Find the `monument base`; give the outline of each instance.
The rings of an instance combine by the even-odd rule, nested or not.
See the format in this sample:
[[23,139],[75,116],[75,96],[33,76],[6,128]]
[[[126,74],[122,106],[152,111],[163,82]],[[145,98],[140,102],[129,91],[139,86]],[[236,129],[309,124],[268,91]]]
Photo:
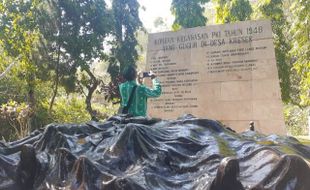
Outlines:
[[289,189],[308,190],[310,186],[310,168],[304,159],[310,159],[310,147],[300,144],[295,138],[275,135],[267,136],[251,130],[238,134],[226,128],[216,121],[207,119],[201,119],[188,115],[182,117],[176,120],[164,120],[139,117],[128,117],[120,115],[116,115],[104,122],[90,122],[82,125],[70,124],[51,124],[45,127],[45,130],[36,131],[27,137],[18,141],[8,143],[0,142],[0,189],[12,189],[16,190],[29,189],[70,189],[75,190],[82,189],[101,190],[99,189],[132,190],[155,189],[207,189],[211,190],[226,189],[234,190],[253,189]]

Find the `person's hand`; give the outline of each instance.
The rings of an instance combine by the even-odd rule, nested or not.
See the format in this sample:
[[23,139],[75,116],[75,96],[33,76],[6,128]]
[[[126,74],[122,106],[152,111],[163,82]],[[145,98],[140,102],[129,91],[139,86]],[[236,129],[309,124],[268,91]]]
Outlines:
[[143,85],[143,72],[139,71],[137,74],[137,83],[141,85],[142,83]]
[[153,71],[149,71],[149,74],[151,78],[152,79],[156,78],[156,76],[154,72]]

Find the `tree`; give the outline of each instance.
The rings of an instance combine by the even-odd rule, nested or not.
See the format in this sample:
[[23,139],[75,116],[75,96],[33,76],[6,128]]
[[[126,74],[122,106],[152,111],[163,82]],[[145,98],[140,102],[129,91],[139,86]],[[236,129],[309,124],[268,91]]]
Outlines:
[[51,99],[49,105],[49,111],[51,112],[53,107],[58,90],[60,85],[64,87],[67,93],[73,92],[75,90],[75,86],[77,67],[72,61],[70,56],[68,56],[66,49],[64,49],[65,39],[67,42],[70,37],[69,31],[64,31],[65,19],[65,15],[59,4],[60,1],[56,0],[48,0],[42,2],[36,10],[38,16],[36,21],[39,27],[40,33],[40,40],[39,49],[41,60],[40,58],[40,63],[38,66],[38,77],[46,81],[53,81],[52,87],[53,91]]
[[[110,86],[117,86],[119,81],[120,73],[127,65],[135,65],[138,58],[137,47],[138,43],[136,38],[136,34],[138,30],[142,29],[142,23],[139,17],[139,3],[135,0],[113,0],[112,5],[112,10],[114,25],[112,36],[113,40],[109,43],[112,45],[109,61],[108,73],[110,74],[112,82]],[[115,99],[115,96],[110,97]]]
[[249,0],[214,0],[217,4],[216,9],[216,22],[219,23],[229,23],[238,21],[242,21],[249,20],[251,15],[253,11],[250,3]]
[[[18,62],[14,61],[10,63],[4,70],[0,75],[0,80],[4,78],[5,76],[6,78],[6,76],[11,70],[14,65],[16,65],[16,63]],[[17,61],[19,58],[18,56]]]
[[36,48],[38,40],[38,30],[37,26],[35,22],[35,17],[34,10],[39,2],[38,0],[30,1],[25,1],[9,0],[7,1],[2,1],[0,4],[0,32],[0,45],[2,49],[3,56],[11,58],[16,60],[16,62],[19,62],[19,78],[24,78],[26,81],[28,86],[27,89],[27,100],[30,108],[34,109],[36,104],[35,96],[36,76],[35,77],[36,67],[33,63],[35,59],[34,55],[37,49]]
[[85,97],[86,110],[88,111],[92,119],[96,121],[96,111],[93,110],[91,101],[93,94],[98,88],[100,81],[95,75],[91,68],[92,64],[100,60],[105,58],[103,42],[109,33],[111,33],[111,17],[104,0],[80,0],[76,1],[70,0],[51,0],[47,1],[43,1],[38,11],[38,18],[37,20],[41,34],[40,47],[41,62],[40,67],[41,74],[46,78],[53,80],[53,94],[50,103],[49,109],[51,110],[58,90],[59,84],[65,88],[67,93],[76,92],[82,93]]
[[294,60],[295,60],[293,64],[293,68],[297,73],[300,79],[299,83],[300,101],[301,99],[300,105],[305,106],[310,106],[310,47],[310,27],[309,29],[310,21],[310,13],[309,15],[310,7],[310,2],[306,0],[295,1],[292,5],[291,10],[293,13],[292,24],[290,28],[290,33],[292,36],[292,48],[290,52]]
[[205,9],[203,5],[208,2],[210,1],[208,0],[173,0],[171,6],[171,11],[174,16],[175,16],[175,20],[173,26],[173,30],[177,30],[181,28],[188,28],[201,26],[205,26],[207,21],[207,19],[203,14]]
[[2,51],[0,51],[0,101],[0,105],[5,104],[10,100],[14,100],[18,102],[26,102],[25,97],[27,97],[28,86],[27,84],[20,75],[20,68],[19,61],[20,57],[18,57],[14,59],[10,57],[4,56]]
[[57,1],[59,10],[61,14],[59,31],[53,35],[60,34],[61,42],[57,45],[61,45],[60,50],[65,52],[67,63],[65,64],[71,65],[80,73],[80,77],[76,78],[72,77],[71,80],[74,80],[78,86],[77,90],[85,95],[86,108],[93,119],[96,119],[96,113],[93,109],[91,103],[92,95],[100,84],[100,80],[96,77],[91,69],[91,65],[97,61],[105,58],[103,41],[111,31],[110,15],[108,11],[104,0],[61,0]]
[[158,32],[158,30],[160,31],[169,30],[169,28],[166,22],[167,22],[166,19],[165,19],[162,17],[158,17],[154,20],[153,25],[156,29]]
[[286,20],[283,10],[283,4],[282,0],[265,0],[259,2],[258,7],[258,11],[262,14],[257,18],[266,18],[271,19],[274,39],[275,48],[275,52],[278,70],[280,81],[282,100],[285,102],[289,102],[291,100],[290,96],[291,88],[291,83],[290,79],[291,71],[291,66],[289,54],[290,49],[290,45],[286,38],[285,31],[289,26]]

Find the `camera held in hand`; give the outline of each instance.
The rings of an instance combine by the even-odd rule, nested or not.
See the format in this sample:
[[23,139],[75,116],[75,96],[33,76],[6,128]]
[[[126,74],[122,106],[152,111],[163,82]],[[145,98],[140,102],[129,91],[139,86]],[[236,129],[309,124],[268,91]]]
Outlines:
[[151,73],[149,72],[143,72],[143,76],[141,77],[146,78],[151,77]]

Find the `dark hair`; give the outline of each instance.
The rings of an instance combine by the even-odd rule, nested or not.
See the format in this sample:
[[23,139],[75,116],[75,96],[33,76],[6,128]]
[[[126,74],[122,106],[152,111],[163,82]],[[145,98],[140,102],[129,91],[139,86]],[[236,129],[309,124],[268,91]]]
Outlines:
[[130,81],[136,79],[137,71],[136,73],[136,68],[134,66],[130,65],[126,67],[125,68],[123,71],[123,76],[125,80]]

